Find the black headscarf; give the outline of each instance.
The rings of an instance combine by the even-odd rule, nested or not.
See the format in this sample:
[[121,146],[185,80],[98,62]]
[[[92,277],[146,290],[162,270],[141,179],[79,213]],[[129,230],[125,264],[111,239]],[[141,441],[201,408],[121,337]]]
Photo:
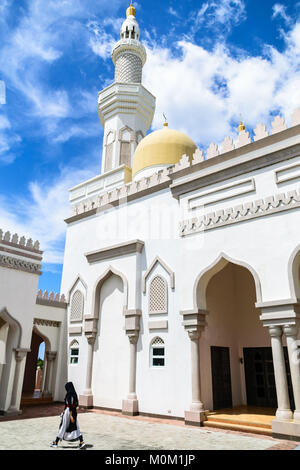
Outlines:
[[68,382],[67,384],[66,382],[65,388],[67,392],[65,397],[65,401],[66,405],[69,405],[78,406],[78,397],[73,384],[72,382]]

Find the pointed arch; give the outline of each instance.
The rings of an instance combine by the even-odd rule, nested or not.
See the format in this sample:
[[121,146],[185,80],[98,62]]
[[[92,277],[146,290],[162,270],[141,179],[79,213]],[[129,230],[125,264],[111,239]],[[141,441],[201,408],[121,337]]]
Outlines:
[[130,135],[130,141],[131,143],[134,139],[134,133],[133,129],[126,125],[119,129],[119,136],[118,134],[119,141],[123,141],[123,133],[126,131],[128,131]]
[[157,264],[160,264],[170,276],[170,284],[172,289],[175,289],[175,275],[174,273],[168,265],[158,256],[155,257],[155,258],[148,269],[145,273],[143,277],[142,283],[143,293],[146,293],[146,281],[151,272]]
[[219,272],[229,263],[243,267],[247,269],[252,275],[255,283],[256,297],[257,303],[262,301],[261,289],[261,285],[259,277],[255,270],[251,266],[245,262],[231,258],[225,252],[221,252],[217,259],[206,268],[198,275],[194,284],[193,293],[194,304],[194,308],[197,309],[206,310],[206,292],[207,286],[210,280],[213,276]]
[[298,245],[292,252],[289,258],[288,265],[288,275],[291,293],[291,297],[297,299],[295,300],[300,299],[300,270],[299,272],[300,265],[300,245]]
[[47,336],[39,330],[39,328],[34,323],[33,330],[38,336],[40,336],[45,344],[45,353],[46,351],[50,351],[52,350],[51,346],[51,342]]
[[98,319],[99,315],[100,297],[100,292],[103,284],[110,276],[115,275],[121,278],[123,282],[124,290],[124,296],[123,307],[124,311],[127,310],[128,302],[128,281],[125,275],[110,265],[102,275],[98,279],[95,284],[93,292],[92,318]]
[[78,274],[75,279],[71,286],[71,287],[68,292],[67,297],[67,302],[69,305],[70,301],[71,294],[73,290],[76,286],[78,282],[81,282],[87,294],[87,285],[85,281],[83,279],[80,274]]
[[6,308],[5,306],[0,312],[0,316],[4,321],[8,323],[11,328],[14,332],[15,336],[14,346],[15,348],[19,348],[21,347],[21,343],[22,329],[21,324],[10,314]]

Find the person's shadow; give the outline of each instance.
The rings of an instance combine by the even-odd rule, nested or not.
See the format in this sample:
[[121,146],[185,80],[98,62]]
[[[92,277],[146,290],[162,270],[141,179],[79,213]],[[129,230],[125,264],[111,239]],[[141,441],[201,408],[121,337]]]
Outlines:
[[[79,446],[77,445],[62,445],[58,447],[61,449],[70,449],[68,450],[74,449],[75,451],[75,449],[79,450],[79,448]],[[95,447],[91,444],[86,444],[84,448],[80,450],[86,450],[90,448],[91,448]]]

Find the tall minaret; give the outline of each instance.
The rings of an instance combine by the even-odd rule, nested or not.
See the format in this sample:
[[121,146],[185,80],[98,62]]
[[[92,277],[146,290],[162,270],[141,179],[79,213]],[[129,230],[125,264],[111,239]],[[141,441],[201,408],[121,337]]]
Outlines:
[[120,39],[115,45],[112,52],[112,59],[115,66],[115,76],[114,83],[98,93],[98,110],[101,123],[104,128],[102,163],[102,174],[123,165],[132,167],[132,158],[137,145],[144,136],[151,125],[155,109],[155,98],[142,84],[142,70],[146,60],[146,50],[140,42],[140,31],[136,16],[136,11],[132,3],[127,10],[127,17],[121,28]]

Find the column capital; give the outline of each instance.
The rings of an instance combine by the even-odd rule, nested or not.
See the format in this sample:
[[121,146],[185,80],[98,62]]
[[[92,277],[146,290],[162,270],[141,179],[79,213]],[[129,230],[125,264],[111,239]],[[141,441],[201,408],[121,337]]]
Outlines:
[[299,299],[285,299],[281,300],[255,303],[255,306],[261,310],[260,320],[263,322],[263,326],[267,327],[272,326],[282,326],[290,324],[293,325],[300,321],[300,310]]
[[283,334],[284,332],[285,336],[292,337],[297,337],[299,328],[299,326],[298,324],[292,325],[288,324],[283,326]]
[[125,322],[125,329],[126,333],[128,336],[131,343],[135,342],[135,337],[137,343],[140,329],[140,319],[142,314],[141,310],[137,309],[132,309],[134,310],[124,310]]
[[269,333],[271,337],[281,337],[283,333],[282,328],[283,327],[276,325],[278,326],[273,325],[272,326],[268,326],[269,330]]
[[52,361],[56,358],[57,352],[53,351],[47,351],[45,352],[47,360]]
[[86,338],[89,345],[94,345],[96,339],[96,335],[94,334],[86,334]]
[[22,361],[23,359],[27,354],[27,353],[31,351],[30,349],[22,348],[17,348],[13,351],[15,351],[15,358],[17,362]]
[[183,315],[183,320],[182,324],[192,340],[191,334],[196,340],[196,333],[200,338],[201,333],[204,329],[206,325],[206,316],[209,312],[206,310],[197,309],[193,310],[180,311],[180,314]]
[[127,333],[128,338],[131,344],[137,344],[139,336],[139,331],[138,331],[135,333],[131,332]]
[[194,330],[187,330],[190,340],[193,341],[199,340],[201,336],[202,329],[198,328],[200,329]]

